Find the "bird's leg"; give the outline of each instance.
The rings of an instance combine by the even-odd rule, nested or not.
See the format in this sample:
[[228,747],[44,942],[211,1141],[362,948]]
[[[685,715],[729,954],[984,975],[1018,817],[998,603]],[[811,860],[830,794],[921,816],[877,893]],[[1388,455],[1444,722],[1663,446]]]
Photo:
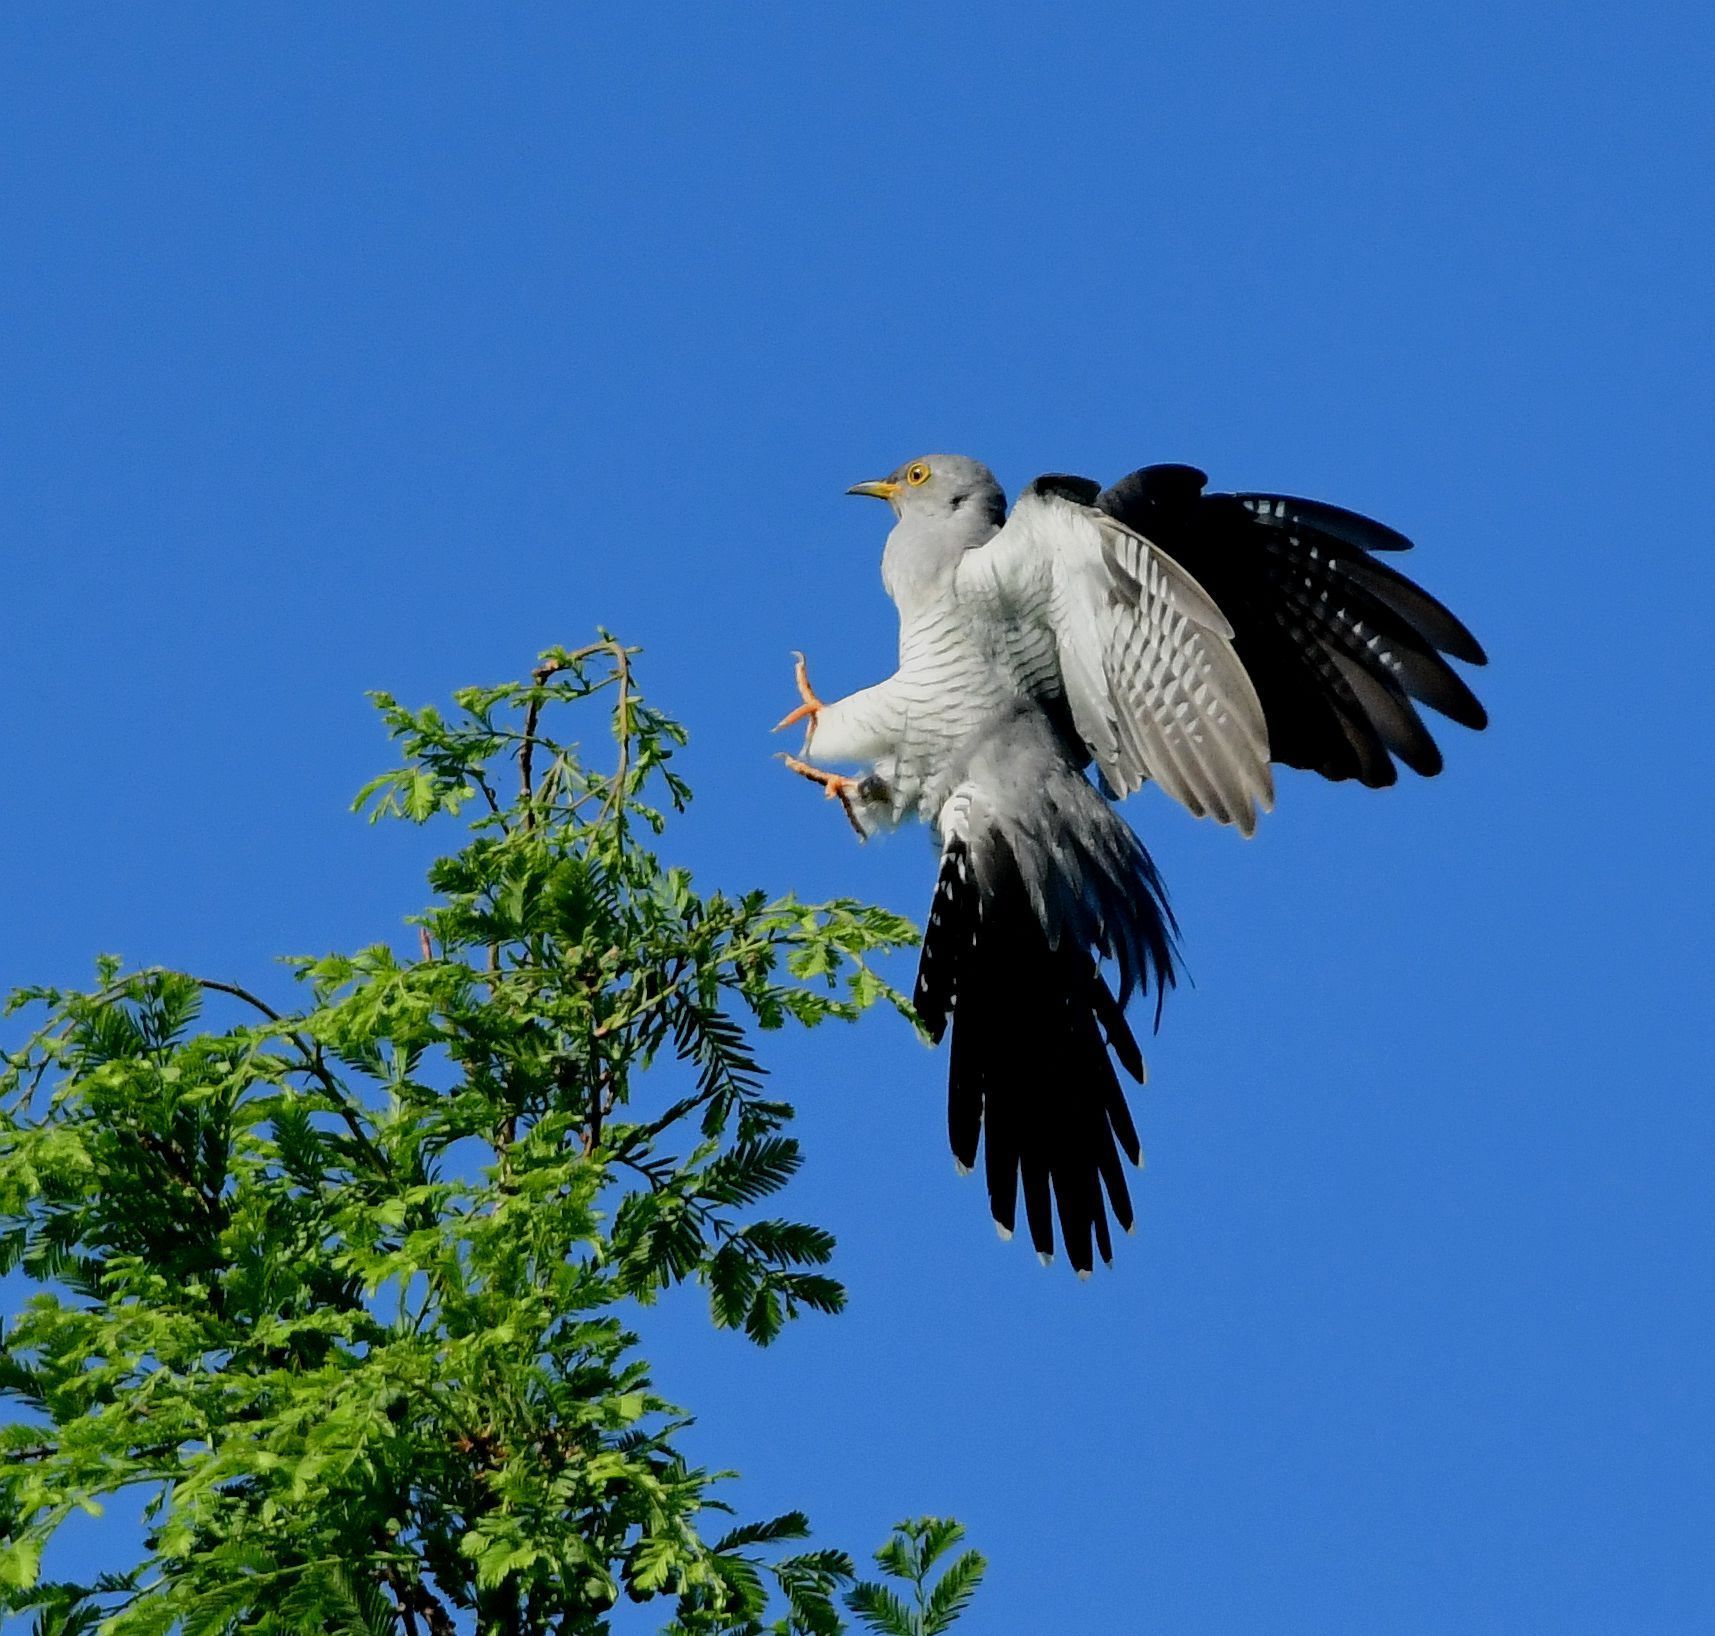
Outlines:
[[867,840],[868,836],[853,804],[854,797],[859,801],[874,799],[874,785],[878,782],[870,778],[857,779],[818,768],[790,755],[782,755],[780,759],[788,769],[823,787],[827,799],[838,800],[847,818],[860,840]]
[[778,722],[773,730],[780,731],[802,720],[807,720],[810,724],[806,737],[806,749],[813,733],[818,715],[824,706],[809,682],[805,657],[802,652],[796,652],[795,657],[795,682],[801,698],[801,704]]

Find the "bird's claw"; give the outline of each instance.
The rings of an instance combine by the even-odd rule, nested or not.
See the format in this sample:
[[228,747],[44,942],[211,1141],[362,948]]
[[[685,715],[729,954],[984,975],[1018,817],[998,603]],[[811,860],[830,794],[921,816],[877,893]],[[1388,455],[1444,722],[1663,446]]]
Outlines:
[[772,730],[778,732],[804,719],[810,722],[810,733],[813,734],[817,716],[824,706],[814,691],[808,679],[806,660],[803,652],[795,652],[795,681],[802,703],[779,721]]
[[826,798],[837,800],[861,842],[869,837],[853,805],[853,797],[864,799],[863,787],[867,780],[853,778],[815,767],[793,756],[783,754],[779,757],[787,769],[823,787]]

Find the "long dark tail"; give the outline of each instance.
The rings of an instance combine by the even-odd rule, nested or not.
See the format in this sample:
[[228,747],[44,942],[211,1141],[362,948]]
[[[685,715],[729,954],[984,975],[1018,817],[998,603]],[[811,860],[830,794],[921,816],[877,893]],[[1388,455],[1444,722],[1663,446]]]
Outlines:
[[[1020,1180],[1031,1241],[1045,1263],[1053,1257],[1055,1213],[1068,1258],[1081,1275],[1093,1269],[1093,1251],[1112,1262],[1109,1216],[1130,1232],[1134,1214],[1120,1154],[1140,1163],[1138,1136],[1110,1053],[1138,1084],[1145,1079],[1142,1055],[1119,1001],[1099,972],[1091,944],[1072,929],[1077,916],[1060,918],[1056,943],[1041,918],[1042,882],[1033,893],[1003,832],[981,828],[946,837],[915,988],[914,1008],[937,1043],[951,1025],[948,1119],[951,1148],[962,1169],[975,1169],[981,1139],[991,1212],[1003,1238],[1013,1235]],[[1129,866],[1112,885],[1124,888],[1128,903],[1088,905],[1102,922],[1124,917],[1131,944],[1148,950],[1147,972],[1127,969],[1126,978],[1153,978],[1158,991],[1172,982],[1172,918],[1148,855],[1092,789],[1089,794],[1130,844]]]

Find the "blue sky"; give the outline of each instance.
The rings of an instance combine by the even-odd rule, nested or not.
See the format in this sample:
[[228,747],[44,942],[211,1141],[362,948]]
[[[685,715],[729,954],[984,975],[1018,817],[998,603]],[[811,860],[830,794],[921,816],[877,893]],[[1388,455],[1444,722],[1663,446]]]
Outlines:
[[1378,794],[1284,774],[1277,813],[1248,845],[1145,792],[1127,807],[1172,886],[1197,987],[1174,998],[1136,1109],[1149,1160],[1122,1265],[1085,1286],[994,1239],[975,1181],[957,1182],[943,1145],[943,1066],[890,1018],[770,1046],[810,1148],[796,1206],[837,1229],[853,1307],[758,1354],[670,1303],[649,1336],[663,1389],[700,1410],[694,1453],[745,1467],[747,1508],[808,1507],[826,1538],[862,1549],[906,1511],[957,1513],[993,1562],[976,1632],[1693,1632],[1714,1624],[1711,1378],[1709,771],[1712,25],[1691,6],[1154,5],[577,8],[535,4],[88,8],[16,0],[1,17],[0,520],[9,674],[0,846],[9,866],[0,980],[79,980],[98,949],[286,989],[269,957],[374,942],[420,903],[426,837],[365,827],[345,806],[388,755],[363,691],[432,701],[605,624],[646,647],[645,684],[692,727],[696,805],[676,844],[703,882],[865,895],[920,914],[934,861],[916,834],[868,848],[769,760],[797,646],[830,697],[889,669],[895,626],[875,573],[886,515],[840,491],[930,448],[978,454],[1014,489],[1036,473],[1191,460],[1225,486],[1308,492],[1382,516],[1420,541],[1412,567],[1489,645],[1490,733],[1447,732],[1448,773]]

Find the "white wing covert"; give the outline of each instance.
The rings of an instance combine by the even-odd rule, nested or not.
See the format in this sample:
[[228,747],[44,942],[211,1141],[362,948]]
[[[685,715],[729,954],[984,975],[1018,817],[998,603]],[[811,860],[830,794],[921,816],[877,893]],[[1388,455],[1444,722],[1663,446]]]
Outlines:
[[1146,539],[1089,504],[1096,486],[1074,478],[1040,478],[1023,493],[1001,531],[959,565],[959,594],[1005,617],[1019,633],[1007,638],[1027,650],[1030,634],[1051,639],[1062,686],[1076,727],[1112,791],[1123,796],[1151,777],[1196,816],[1208,815],[1252,834],[1258,808],[1268,810],[1273,798],[1267,731],[1255,688],[1233,649],[1231,625],[1193,577]]

